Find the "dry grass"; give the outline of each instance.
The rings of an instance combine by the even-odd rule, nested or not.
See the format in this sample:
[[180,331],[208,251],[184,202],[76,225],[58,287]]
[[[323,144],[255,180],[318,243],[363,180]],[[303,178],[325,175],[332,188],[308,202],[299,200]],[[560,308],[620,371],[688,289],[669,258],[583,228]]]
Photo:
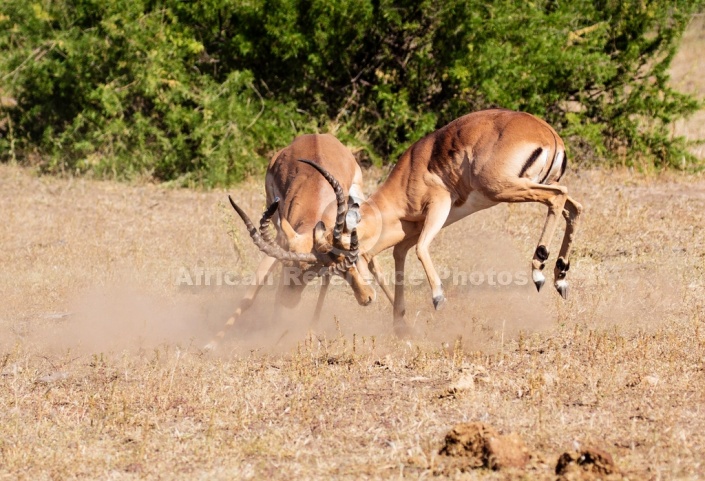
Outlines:
[[[235,306],[243,291],[232,287],[177,287],[174,282],[181,266],[249,272],[259,257],[223,202],[225,194],[38,177],[6,165],[0,169],[2,303],[0,317],[0,479],[174,479],[346,479],[438,476],[471,479],[552,479],[557,456],[579,444],[596,446],[610,453],[630,479],[698,479],[705,476],[705,409],[704,240],[705,179],[674,174],[641,178],[625,172],[572,172],[566,183],[587,208],[570,274],[572,289],[567,303],[549,288],[537,295],[532,286],[448,286],[449,306],[440,313],[433,312],[426,282],[410,288],[407,311],[418,336],[411,342],[399,342],[390,335],[391,309],[385,298],[366,308],[357,306],[348,288],[336,287],[329,298],[324,323],[313,336],[306,328],[317,290],[308,288],[303,308],[272,321],[268,306],[272,290],[215,355],[199,350]],[[437,265],[484,273],[489,269],[526,272],[544,218],[542,207],[502,205],[471,217],[443,231],[431,249]],[[446,433],[455,423],[482,421],[504,433],[517,432],[533,454],[526,470],[461,472],[439,453]],[[258,211],[263,203],[259,186],[252,184],[233,192],[250,210]],[[419,263],[410,255],[410,275],[423,278]],[[230,229],[242,254],[234,251]]]
[[[314,334],[307,331],[317,290],[308,288],[302,308],[272,319],[270,288],[217,353],[205,355],[200,348],[225,320],[244,291],[230,286],[176,286],[181,267],[250,273],[260,258],[240,225],[234,222],[223,192],[201,192],[38,177],[14,167],[0,166],[0,266],[0,479],[379,479],[383,478],[552,479],[559,454],[592,445],[609,453],[629,479],[700,479],[705,477],[705,244],[705,179],[680,175],[641,178],[626,172],[581,172],[570,174],[567,184],[586,209],[570,274],[571,298],[565,303],[548,287],[539,295],[529,286],[446,286],[450,305],[440,313],[434,312],[419,263],[410,255],[409,271],[419,285],[410,287],[407,312],[417,334],[412,342],[399,342],[391,336],[391,309],[384,298],[367,308],[357,306],[348,288],[334,287],[328,301],[323,323]],[[541,207],[502,205],[443,230],[431,249],[437,266],[486,273],[491,270],[525,274],[544,217]],[[446,434],[456,423],[478,421],[523,438],[533,457],[524,470],[459,472],[462,463],[438,454]],[[691,27],[672,70],[678,86],[702,95],[704,90],[701,56],[705,19],[698,17]],[[238,187],[236,197],[253,212],[263,207],[260,185]],[[705,137],[705,118],[698,114],[675,129],[692,139]],[[379,175],[368,172],[369,192]],[[388,253],[382,263],[391,270]]]

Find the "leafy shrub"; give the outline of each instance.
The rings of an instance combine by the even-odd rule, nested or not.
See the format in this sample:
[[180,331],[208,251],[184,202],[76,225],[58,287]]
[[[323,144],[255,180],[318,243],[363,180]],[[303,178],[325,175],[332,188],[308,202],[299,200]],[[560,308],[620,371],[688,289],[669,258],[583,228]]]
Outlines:
[[444,2],[389,0],[257,0],[250,2],[229,0],[181,1],[61,0],[50,2],[3,2],[0,6],[0,90],[18,101],[17,108],[1,110],[0,156],[38,163],[45,171],[89,173],[120,178],[146,177],[209,185],[225,184],[262,171],[268,156],[301,132],[332,130],[347,143],[363,147],[373,161],[393,161],[411,142],[464,113],[496,105],[535,113],[556,126],[578,158],[679,166],[688,156],[684,139],[671,137],[668,125],[700,107],[695,100],[670,88],[667,70],[688,21],[704,1],[595,0],[582,2],[449,0]]
[[47,171],[80,173],[89,171],[123,179],[146,175],[161,180],[193,181],[209,184],[226,183],[261,170],[262,157],[278,146],[287,144],[296,133],[291,121],[304,125],[306,121],[290,103],[263,98],[257,91],[252,73],[246,70],[232,70],[219,81],[202,73],[204,47],[168,8],[150,8],[148,2],[79,0],[71,3],[56,2],[46,11],[40,5],[14,2],[4,7],[5,23],[13,22],[7,35],[1,36],[5,53],[0,63],[3,73],[20,105],[13,112],[18,149],[26,156],[36,151],[46,156],[41,165]]

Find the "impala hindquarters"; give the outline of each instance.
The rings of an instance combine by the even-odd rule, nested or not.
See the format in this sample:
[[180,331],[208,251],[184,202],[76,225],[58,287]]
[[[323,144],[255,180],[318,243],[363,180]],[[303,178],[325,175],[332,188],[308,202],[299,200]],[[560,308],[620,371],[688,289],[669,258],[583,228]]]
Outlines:
[[570,265],[569,255],[582,208],[559,183],[567,165],[564,143],[554,129],[542,120],[529,114],[501,109],[491,109],[465,115],[416,142],[402,155],[383,184],[360,207],[361,221],[357,227],[362,253],[371,257],[392,246],[395,263],[394,328],[399,335],[407,335],[403,282],[406,254],[414,244],[432,290],[432,301],[437,310],[446,303],[442,284],[430,257],[429,246],[441,229],[475,212],[503,202],[537,202],[547,206],[548,214],[532,260],[532,277],[537,289],[541,289],[545,281],[543,270],[549,255],[548,249],[560,215],[565,218],[567,225],[554,271],[554,285],[563,298],[567,297],[568,285],[565,277]]

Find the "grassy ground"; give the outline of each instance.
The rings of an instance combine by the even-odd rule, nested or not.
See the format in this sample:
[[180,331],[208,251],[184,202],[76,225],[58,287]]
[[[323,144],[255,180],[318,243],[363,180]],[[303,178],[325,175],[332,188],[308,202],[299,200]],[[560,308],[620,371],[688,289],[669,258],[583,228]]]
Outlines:
[[[586,208],[570,273],[571,294],[565,303],[550,287],[538,294],[531,285],[448,285],[449,307],[436,314],[425,281],[409,287],[408,316],[418,335],[408,343],[391,337],[391,308],[384,297],[368,308],[357,306],[348,288],[333,287],[322,322],[313,335],[307,331],[317,289],[309,287],[301,308],[271,320],[272,288],[216,353],[206,354],[200,349],[238,303],[241,287],[176,285],[186,271],[250,273],[260,257],[224,203],[225,192],[198,192],[80,180],[38,178],[23,170],[3,165],[0,169],[1,238],[0,377],[0,479],[140,478],[234,479],[346,479],[437,476],[473,479],[552,479],[557,456],[577,446],[595,445],[609,452],[630,479],[697,479],[705,476],[705,324],[705,250],[704,239],[705,179],[672,174],[648,179],[628,173],[572,172],[565,183]],[[431,248],[436,265],[469,273],[507,272],[516,279],[526,274],[545,213],[542,207],[500,205],[445,229]],[[517,432],[534,455],[528,468],[517,472],[476,470],[462,475],[438,452],[448,429],[463,421],[483,421],[503,432]],[[251,184],[232,192],[251,212],[258,212],[263,203],[259,185]],[[410,254],[410,277],[423,281],[420,263]],[[388,271],[392,261],[386,254],[382,262]]]
[[[244,293],[242,286],[218,285],[223,273],[249,274],[260,257],[225,203],[225,192],[176,191],[154,186],[40,178],[14,167],[0,166],[0,296],[0,479],[379,479],[383,478],[554,479],[553,469],[560,453],[591,445],[609,452],[629,479],[705,479],[705,244],[705,179],[672,174],[643,178],[628,172],[571,172],[565,183],[586,208],[569,277],[572,291],[566,303],[548,286],[539,294],[519,280],[529,278],[528,266],[545,214],[538,206],[498,206],[442,231],[432,247],[433,261],[447,272],[448,308],[436,314],[418,261],[410,254],[407,315],[417,334],[410,343],[391,337],[391,308],[384,298],[362,309],[343,286],[332,287],[321,325],[311,334],[308,324],[317,290],[310,286],[301,307],[272,319],[272,289],[265,289],[258,304],[214,354],[200,349],[221,326]],[[445,435],[457,422],[482,421],[505,433],[517,432],[533,455],[525,470],[458,472],[458,464],[438,454]],[[705,93],[700,57],[705,17],[696,19],[672,68],[676,85],[690,92]],[[233,194],[253,213],[262,209],[261,185],[241,185]],[[674,129],[693,138],[705,138],[705,118],[699,114]],[[211,275],[209,285],[185,285],[184,272],[197,284],[199,269]],[[480,285],[460,285],[464,275],[476,280],[481,273],[485,279]],[[505,287],[487,279],[500,273],[512,280]],[[370,192],[380,174],[368,173]],[[388,254],[381,259],[388,272],[392,264]]]

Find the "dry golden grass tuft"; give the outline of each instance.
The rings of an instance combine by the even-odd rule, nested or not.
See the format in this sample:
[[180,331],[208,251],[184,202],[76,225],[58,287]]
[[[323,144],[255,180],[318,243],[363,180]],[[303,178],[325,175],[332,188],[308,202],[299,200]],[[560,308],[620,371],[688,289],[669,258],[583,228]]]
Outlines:
[[[429,290],[417,259],[409,257],[410,277],[423,281],[409,287],[408,316],[418,336],[405,343],[391,337],[391,308],[383,297],[367,308],[359,307],[345,286],[333,286],[321,325],[313,334],[307,329],[317,290],[308,288],[302,308],[272,319],[271,288],[215,354],[200,349],[226,318],[244,291],[232,286],[176,286],[182,268],[250,273],[260,257],[224,203],[225,192],[196,192],[159,187],[37,177],[14,167],[0,166],[2,301],[0,308],[0,479],[263,479],[345,479],[437,476],[472,479],[554,479],[559,455],[592,446],[609,454],[627,479],[698,479],[705,476],[705,324],[705,215],[705,179],[673,174],[645,178],[626,172],[573,172],[565,183],[586,208],[570,273],[571,293],[565,302],[548,286],[538,295],[532,285],[448,285],[449,306],[438,314],[432,310]],[[500,205],[443,230],[431,250],[438,266],[468,272],[526,274],[545,211],[536,205]],[[527,468],[505,471],[448,469],[440,452],[446,433],[458,423],[485,422],[502,433],[517,433],[533,457]],[[255,213],[263,206],[261,187],[252,183],[233,194]],[[392,263],[388,254],[381,260],[388,271]]]

